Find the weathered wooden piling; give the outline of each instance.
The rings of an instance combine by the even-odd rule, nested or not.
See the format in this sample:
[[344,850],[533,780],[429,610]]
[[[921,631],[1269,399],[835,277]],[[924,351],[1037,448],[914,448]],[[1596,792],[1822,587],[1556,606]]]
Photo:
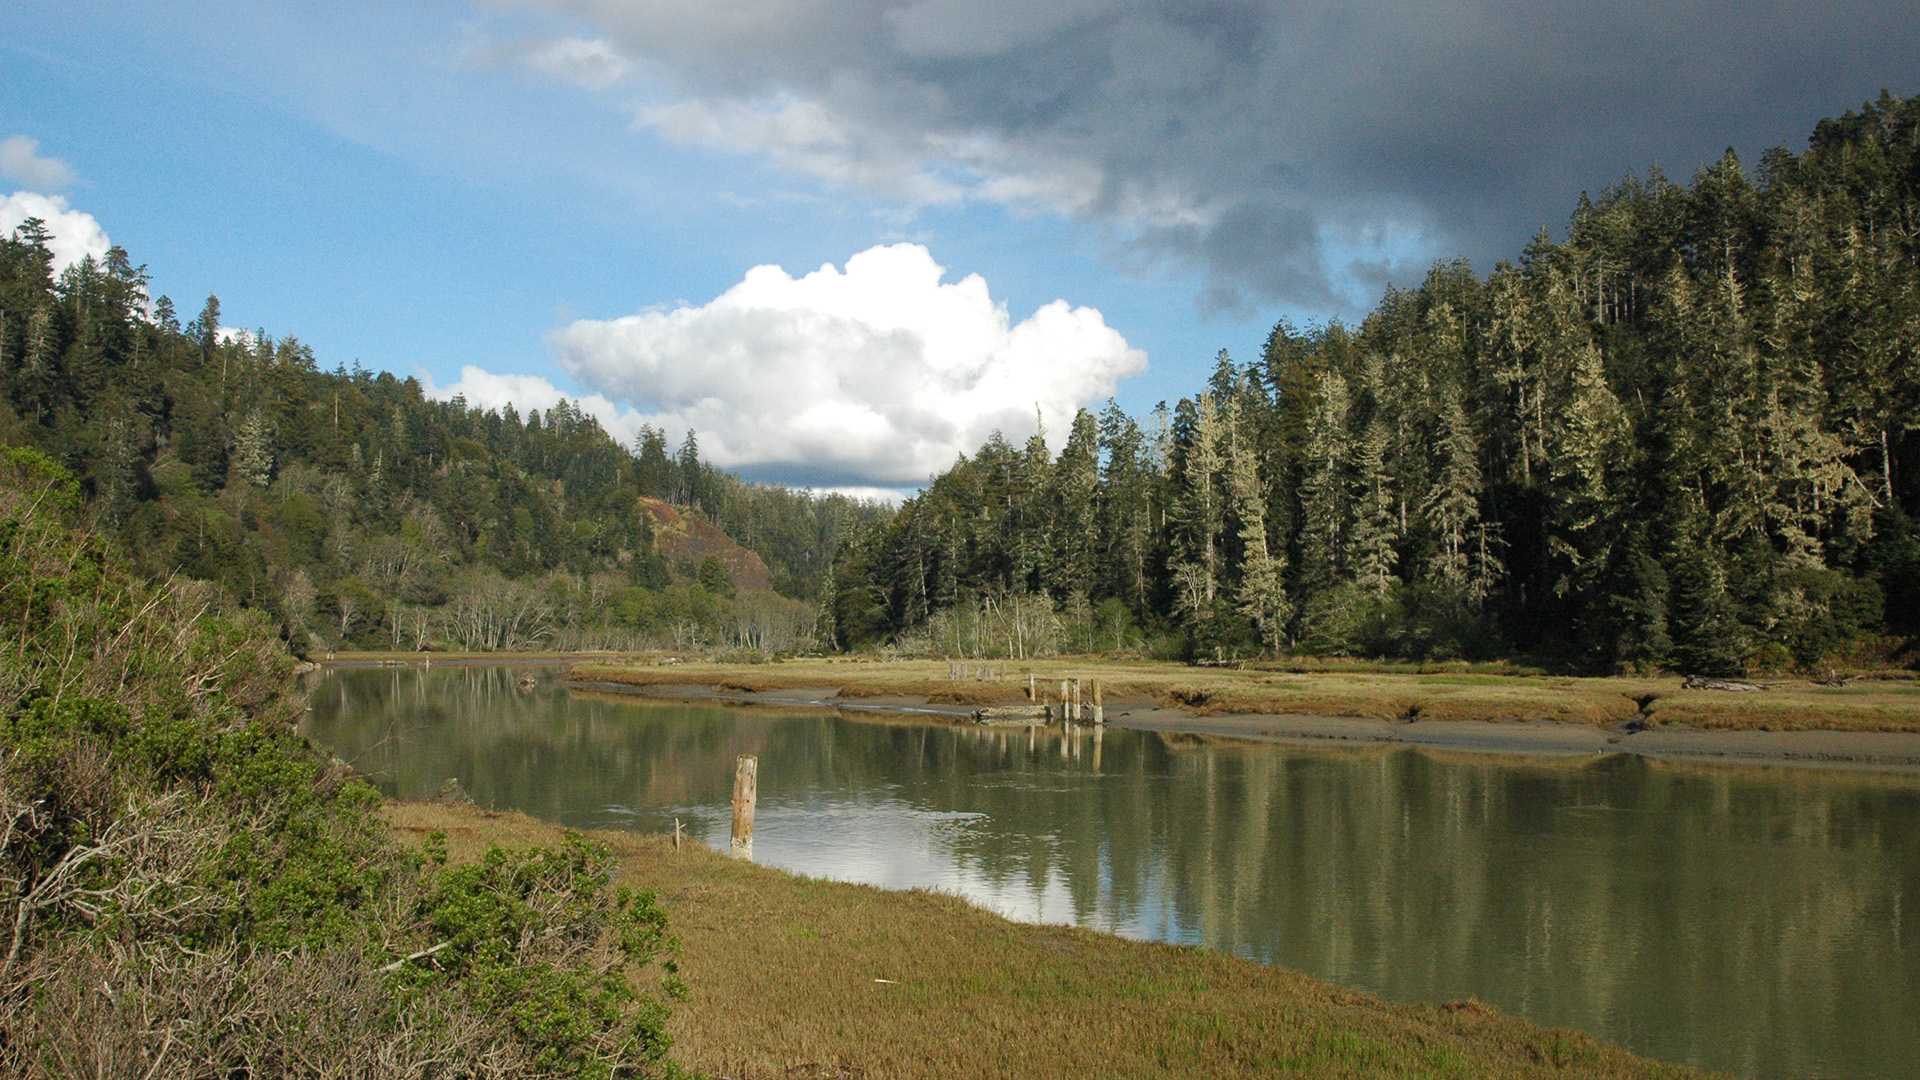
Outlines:
[[733,812],[730,851],[731,857],[751,860],[754,818],[757,795],[757,756],[742,755],[737,758],[732,804]]
[[1097,678],[1092,681],[1092,710],[1093,714],[1092,719],[1095,726],[1104,725],[1104,710],[1101,680]]

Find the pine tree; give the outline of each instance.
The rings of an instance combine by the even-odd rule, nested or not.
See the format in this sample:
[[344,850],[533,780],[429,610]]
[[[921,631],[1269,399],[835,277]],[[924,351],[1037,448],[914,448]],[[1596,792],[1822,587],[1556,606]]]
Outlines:
[[1275,554],[1269,544],[1266,508],[1267,491],[1258,471],[1258,460],[1250,425],[1236,417],[1229,425],[1227,478],[1232,514],[1239,524],[1238,537],[1241,553],[1240,580],[1236,595],[1237,609],[1253,623],[1263,646],[1269,653],[1282,653],[1287,643],[1286,630],[1292,614],[1284,586],[1285,556]]
[[242,423],[234,438],[233,466],[243,480],[257,488],[265,488],[271,483],[275,462],[275,452],[272,427],[263,410],[255,410]]
[[1386,423],[1376,408],[1355,445],[1354,462],[1353,523],[1348,535],[1346,564],[1350,567],[1353,580],[1364,590],[1377,596],[1384,596],[1399,580],[1394,571],[1397,554],[1395,549],[1398,527],[1393,479],[1386,470],[1390,436]]
[[1146,437],[1139,425],[1110,400],[1100,416],[1100,447],[1104,460],[1099,487],[1097,536],[1102,544],[1101,592],[1124,599],[1136,618],[1145,618],[1149,612],[1151,586],[1149,560],[1153,534],[1156,475]]
[[1302,460],[1303,476],[1300,487],[1301,523],[1298,535],[1299,556],[1295,606],[1301,616],[1300,638],[1325,641],[1340,603],[1335,587],[1343,578],[1344,527],[1349,509],[1345,493],[1349,438],[1347,428],[1350,400],[1346,380],[1336,371],[1319,374],[1312,388],[1313,399],[1308,408]]
[[1095,545],[1100,474],[1098,425],[1092,415],[1084,410],[1076,412],[1065,447],[1051,469],[1052,500],[1055,510],[1052,560],[1054,585],[1063,599],[1076,596],[1086,599],[1092,595],[1098,579]]
[[1421,512],[1437,543],[1427,565],[1427,578],[1473,604],[1485,599],[1495,567],[1491,557],[1474,549],[1483,548],[1487,538],[1480,523],[1480,451],[1457,390],[1448,385],[1440,401],[1440,441],[1432,485],[1421,505]]
[[1174,559],[1170,567],[1177,587],[1176,609],[1191,633],[1208,637],[1216,614],[1215,603],[1219,596],[1221,571],[1219,542],[1225,507],[1220,478],[1224,463],[1225,421],[1212,391],[1202,393],[1191,405],[1192,420],[1177,466],[1177,481],[1179,488],[1175,517]]

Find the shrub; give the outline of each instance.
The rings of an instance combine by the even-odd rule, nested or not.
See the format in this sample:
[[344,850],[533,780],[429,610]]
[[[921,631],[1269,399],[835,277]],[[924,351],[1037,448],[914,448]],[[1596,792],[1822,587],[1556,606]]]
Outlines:
[[[0,924],[13,931],[0,940],[0,1076],[670,1076],[665,1001],[681,993],[664,915],[650,894],[610,886],[614,863],[605,849],[573,835],[559,849],[490,855],[470,868],[407,852],[385,833],[375,791],[295,735],[292,664],[261,616],[232,609],[204,585],[142,580],[100,540],[76,527],[77,487],[60,466],[31,451],[6,451],[0,462]],[[640,989],[632,975],[657,962],[662,975],[655,993]]]

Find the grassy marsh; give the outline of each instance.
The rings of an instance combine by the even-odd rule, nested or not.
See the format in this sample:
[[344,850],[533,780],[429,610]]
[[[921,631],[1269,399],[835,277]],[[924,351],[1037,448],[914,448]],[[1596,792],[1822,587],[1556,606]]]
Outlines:
[[657,659],[585,660],[571,670],[578,679],[643,686],[707,686],[746,692],[831,687],[842,697],[968,705],[1008,704],[1025,700],[1030,671],[1049,696],[1057,695],[1060,678],[1102,679],[1108,705],[1149,704],[1208,714],[1304,715],[1427,720],[1549,720],[1598,725],[1625,723],[1646,710],[1649,722],[1728,730],[1806,730],[1920,732],[1920,681],[1890,677],[1860,679],[1839,687],[1821,686],[1803,678],[1766,680],[1763,694],[1682,689],[1680,677],[1567,677],[1515,671],[1397,665],[1258,664],[1239,669],[1190,667],[1178,663],[1081,657],[973,664],[1005,675],[1000,680],[951,679],[947,661],[827,657],[757,664],[689,660],[668,664]]
[[[1576,1032],[1541,1028],[1470,1001],[1430,1007],[1397,1005],[1290,972],[1204,950],[1133,941],[1073,928],[1016,924],[953,897],[809,879],[729,859],[694,842],[675,852],[667,838],[602,832],[621,860],[623,881],[657,889],[685,951],[680,965],[694,995],[671,1020],[680,1062],[716,1076],[740,1078],[1109,1077],[1180,1075],[1219,1077],[1690,1077],[1704,1074],[1645,1060]],[[389,804],[386,813],[396,833],[415,840],[444,829],[454,859],[476,858],[489,842],[513,847],[554,842],[558,829],[524,816],[426,804]]]

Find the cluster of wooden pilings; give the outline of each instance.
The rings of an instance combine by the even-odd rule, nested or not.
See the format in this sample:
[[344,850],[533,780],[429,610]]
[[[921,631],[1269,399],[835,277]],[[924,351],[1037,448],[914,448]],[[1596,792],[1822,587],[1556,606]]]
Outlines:
[[[1065,677],[1058,680],[1058,702],[1060,716],[1068,723],[1090,723],[1102,726],[1105,722],[1102,683],[1098,678],[1084,681],[1076,677]],[[1028,700],[1040,703],[1044,692],[1043,685],[1037,675],[1029,673]],[[1046,684],[1049,689],[1052,682],[1050,678]]]
[[[1043,681],[1036,673],[1029,672],[1027,696],[1030,706],[982,709],[974,715],[977,722],[1006,726],[1021,724],[1029,727],[1029,750],[1033,750],[1034,729],[1058,715],[1070,736],[1061,737],[1060,756],[1080,758],[1080,740],[1075,725],[1090,723],[1094,726],[1092,746],[1094,769],[1100,768],[1104,717],[1103,687],[1100,679],[1059,678],[1057,699],[1048,700],[1047,692],[1052,689],[1053,678]],[[732,801],[732,823],[729,850],[733,858],[751,860],[757,792],[757,756],[741,755],[737,758]],[[949,670],[952,679],[971,677],[969,664],[954,661]],[[676,818],[673,844],[677,851],[681,843],[681,824]],[[996,681],[1005,678],[1004,665],[990,677]],[[1009,714],[1004,718],[995,717],[999,713]]]
[[[1044,676],[1028,671],[1027,701],[1034,706],[1046,706],[1047,710],[1043,715],[1049,719],[1057,717],[1068,723],[1088,723],[1102,726],[1105,721],[1102,683],[1099,678],[1059,677],[1057,698],[1051,694],[1055,680],[1053,676]],[[983,664],[962,660],[949,660],[949,680],[1004,681],[1006,677],[1006,664]],[[1002,710],[1010,714],[1017,710],[1007,708]]]

